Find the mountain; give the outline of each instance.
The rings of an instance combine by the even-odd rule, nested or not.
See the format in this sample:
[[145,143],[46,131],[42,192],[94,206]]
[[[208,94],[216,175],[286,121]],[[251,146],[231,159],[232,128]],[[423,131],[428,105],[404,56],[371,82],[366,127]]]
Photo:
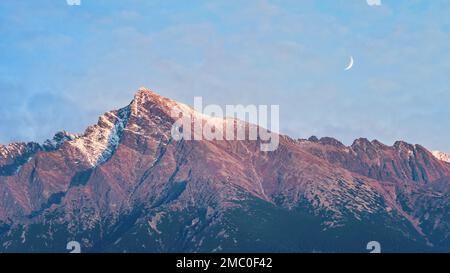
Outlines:
[[[369,241],[379,241],[384,252],[450,252],[450,164],[438,159],[424,147],[399,141],[392,146],[361,138],[348,147],[333,138],[294,139],[280,134],[278,150],[270,152],[260,151],[261,140],[226,140],[220,141],[173,139],[171,132],[175,120],[170,113],[176,108],[203,121],[221,125],[230,121],[205,116],[184,105],[141,87],[128,106],[104,114],[81,135],[60,132],[42,145],[35,143],[18,143],[0,147],[0,252],[66,252],[67,241],[79,241],[84,252],[367,252],[366,246]],[[235,120],[230,120],[248,128],[254,125]]]

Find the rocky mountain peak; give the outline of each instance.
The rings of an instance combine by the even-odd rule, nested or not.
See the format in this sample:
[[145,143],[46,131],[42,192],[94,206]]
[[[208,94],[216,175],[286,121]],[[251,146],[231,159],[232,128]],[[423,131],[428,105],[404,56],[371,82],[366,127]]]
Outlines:
[[20,170],[22,165],[29,161],[34,154],[41,150],[41,147],[38,143],[32,142],[28,143],[14,143],[6,145],[0,145],[0,176],[9,176],[17,174]]
[[415,149],[414,145],[408,143],[404,141],[396,141],[393,146],[398,150],[403,151],[413,151]]
[[71,141],[81,136],[80,135],[67,132],[65,130],[58,132],[57,132],[52,139],[47,140],[43,143],[43,147],[46,151],[50,151],[58,149],[67,141]]
[[330,137],[323,137],[318,141],[321,143],[325,145],[329,145],[334,146],[340,148],[345,148],[345,145],[338,140],[334,138]]
[[138,117],[147,114],[153,110],[157,109],[164,112],[164,113],[168,114],[172,108],[178,104],[178,103],[168,98],[162,96],[145,87],[141,87],[135,94],[133,100],[130,105],[132,114],[133,115]]
[[365,149],[367,147],[371,147],[372,145],[372,143],[366,138],[359,138],[355,140],[354,141],[351,146],[351,147],[356,148],[354,147],[359,147],[363,149]]

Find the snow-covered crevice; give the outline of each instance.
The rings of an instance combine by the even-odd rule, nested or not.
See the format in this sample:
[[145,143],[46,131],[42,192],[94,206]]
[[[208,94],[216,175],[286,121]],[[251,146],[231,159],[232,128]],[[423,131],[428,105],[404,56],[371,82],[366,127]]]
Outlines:
[[88,128],[83,136],[68,142],[68,143],[79,151],[81,156],[80,160],[87,162],[90,166],[94,168],[108,161],[114,153],[119,145],[124,131],[127,125],[130,114],[130,105],[117,111],[109,112],[100,117],[98,124],[95,125]]
[[12,175],[17,175],[20,171],[22,168],[22,166],[31,161],[33,157],[34,156],[30,155],[29,156],[22,159],[21,164],[20,164],[16,166],[16,170],[14,171]]
[[96,163],[97,166],[102,164],[109,160],[116,150],[120,143],[125,128],[128,122],[130,115],[130,107],[122,108],[118,113],[118,119],[115,125],[112,129],[109,135],[106,148],[103,152],[99,158]]

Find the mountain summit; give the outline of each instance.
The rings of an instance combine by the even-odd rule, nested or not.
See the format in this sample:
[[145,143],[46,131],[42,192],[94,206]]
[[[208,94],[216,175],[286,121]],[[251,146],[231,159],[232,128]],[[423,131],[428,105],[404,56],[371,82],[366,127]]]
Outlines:
[[171,129],[175,119],[170,115],[174,106],[203,119],[209,118],[185,105],[159,95],[142,87],[128,106],[102,114],[97,123],[79,135],[61,132],[42,145],[35,143],[18,143],[0,146],[0,252],[65,252],[66,243],[74,240],[80,242],[85,252],[254,252],[258,251],[295,252],[365,252],[367,242],[377,240],[386,252],[450,251],[450,219],[449,215],[450,165],[419,145],[413,145],[400,141],[391,146],[361,138],[348,147],[333,138],[298,140],[280,134],[279,148],[270,153],[259,150],[259,140],[219,141],[172,139]]

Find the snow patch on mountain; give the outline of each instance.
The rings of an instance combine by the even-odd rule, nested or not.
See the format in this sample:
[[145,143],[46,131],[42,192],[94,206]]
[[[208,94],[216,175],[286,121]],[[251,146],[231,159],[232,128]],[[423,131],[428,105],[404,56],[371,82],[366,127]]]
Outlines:
[[88,163],[93,167],[95,167],[104,163],[109,160],[119,145],[123,132],[128,122],[130,111],[130,107],[126,107],[116,111],[109,112],[100,117],[98,124],[88,128],[83,136],[68,142],[69,144],[78,149]]
[[25,152],[26,150],[26,148],[24,144],[22,143],[11,143],[13,144],[5,145],[0,145],[0,158],[5,158],[5,159],[9,157],[17,156],[17,154],[21,154]]
[[30,161],[37,152],[41,150],[40,144],[35,143],[31,142],[29,143],[15,143],[4,146],[5,145],[0,145],[0,176],[12,176],[18,174],[20,171],[22,166]]
[[445,162],[450,163],[450,155],[446,153],[439,151],[432,151],[433,156],[438,159]]
[[118,112],[118,118],[116,123],[110,132],[108,139],[106,148],[103,152],[100,157],[97,161],[97,165],[103,164],[105,162],[110,159],[113,154],[117,148],[119,144],[124,130],[128,122],[129,117],[130,113],[130,109],[131,108],[127,107]]

